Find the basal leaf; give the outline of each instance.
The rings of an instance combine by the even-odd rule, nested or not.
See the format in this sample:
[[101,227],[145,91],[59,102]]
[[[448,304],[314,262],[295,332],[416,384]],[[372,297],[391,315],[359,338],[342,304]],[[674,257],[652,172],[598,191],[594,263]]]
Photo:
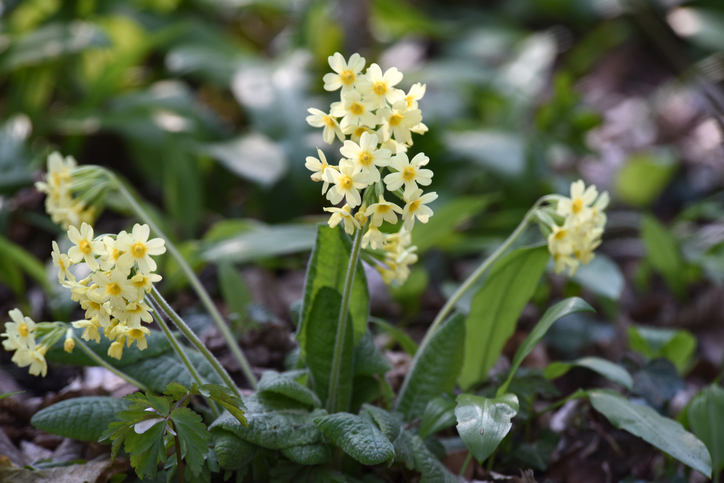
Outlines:
[[383,375],[392,368],[389,362],[376,347],[371,333],[368,330],[362,337],[357,345],[354,349],[354,375]]
[[314,417],[325,414],[324,410],[315,410],[311,412],[302,404],[287,397],[271,393],[257,393],[245,399],[247,427],[243,425],[229,413],[222,414],[208,429],[213,433],[219,429],[228,431],[251,443],[270,449],[283,449],[289,447],[315,443],[320,440],[321,434],[313,421]]
[[485,283],[473,298],[469,314],[466,322],[465,357],[459,381],[463,388],[468,388],[477,383],[485,380],[489,371],[497,360],[506,342],[514,332],[520,314],[532,296],[544,271],[549,258],[547,246],[538,246],[517,249],[509,253],[493,267]]
[[463,360],[463,348],[466,337],[464,317],[460,314],[455,314],[446,321],[433,335],[429,342],[415,358],[412,366],[395,404],[395,409],[403,413],[407,421],[422,416],[429,402],[442,394],[451,392],[455,385]]
[[69,399],[59,402],[37,412],[31,419],[31,424],[42,431],[82,441],[98,441],[110,422],[116,420],[116,413],[127,410],[132,403],[124,399],[100,396]]
[[607,392],[595,390],[588,393],[592,406],[603,415],[615,426],[642,438],[649,443],[690,467],[709,477],[712,469],[711,457],[704,443],[691,433],[687,431],[677,422],[669,418],[662,416],[653,409],[647,406],[638,405],[621,396]]
[[676,330],[641,326],[632,326],[627,329],[631,348],[651,359],[658,358],[666,358],[674,364],[679,374],[684,374],[690,367],[697,343],[695,336],[686,330],[680,329]]
[[232,432],[216,427],[211,433],[215,451],[217,455],[222,468],[232,470],[238,470],[250,463],[259,447],[243,439]]
[[394,457],[394,449],[390,442],[373,423],[367,421],[359,416],[347,413],[337,413],[330,415],[315,417],[314,422],[324,435],[356,460],[365,465],[374,465],[392,461]]
[[[194,382],[193,378],[186,367],[174,353],[166,353],[153,358],[144,359],[132,364],[123,366],[123,370],[153,391],[162,392],[170,382],[177,382],[189,388]],[[203,356],[196,350],[185,348],[186,355],[197,370],[204,381],[216,384],[223,384],[223,382]]]
[[306,445],[294,446],[287,448],[281,450],[282,454],[296,463],[304,465],[318,465],[327,463],[332,458],[332,451],[329,445],[322,443],[315,443]]
[[718,475],[724,468],[724,431],[721,430],[724,426],[724,389],[718,385],[711,385],[698,394],[691,402],[688,409],[688,419],[693,432],[707,447],[712,459],[714,473]]
[[423,414],[418,433],[420,437],[424,438],[437,432],[455,425],[456,421],[454,410],[457,404],[449,396],[444,395],[431,400],[428,404]]
[[418,436],[412,436],[412,450],[414,461],[415,469],[421,473],[422,477],[419,483],[458,483],[457,478],[451,473],[447,469],[429,450],[422,439]]
[[4,260],[11,261],[29,275],[45,289],[48,290],[50,289],[43,264],[32,254],[23,248],[4,237],[0,235],[0,254]]
[[454,412],[458,422],[457,429],[465,445],[480,464],[491,455],[512,427],[511,419],[517,414],[519,408],[518,399],[514,394],[507,394],[495,399],[491,399],[462,393],[457,399],[458,405]]
[[[307,270],[301,316],[297,336],[303,355],[308,352],[307,345],[308,335],[306,326],[309,321],[313,303],[321,287],[327,287],[341,294],[344,290],[344,285],[351,252],[351,242],[341,227],[331,228],[324,224],[319,224],[317,234]],[[354,277],[350,303],[350,312],[354,336],[354,346],[358,342],[367,329],[367,319],[369,315],[369,293],[364,269],[360,260],[357,265]]]
[[265,371],[258,385],[257,391],[261,393],[266,392],[277,393],[311,406],[318,407],[322,406],[320,400],[314,392],[293,379],[289,377],[280,374],[275,371]]
[[402,429],[402,422],[401,418],[396,417],[383,409],[369,404],[364,404],[363,408],[375,423],[383,434],[387,437],[389,441],[394,442],[398,437]]
[[569,314],[584,311],[594,311],[586,302],[581,299],[573,297],[562,301],[549,308],[532,331],[519,347],[514,357],[508,377],[504,384],[500,386],[497,392],[497,397],[499,397],[507,392],[510,382],[521,363],[542,339],[545,334],[556,321]]
[[544,374],[547,379],[554,379],[563,375],[569,371],[572,367],[584,367],[593,371],[624,387],[629,390],[633,390],[633,379],[626,369],[619,365],[611,362],[605,359],[594,357],[586,357],[570,362],[554,362],[548,365]]
[[370,321],[380,327],[385,331],[399,344],[401,348],[411,356],[415,356],[418,346],[404,331],[389,323],[377,317],[370,317]]

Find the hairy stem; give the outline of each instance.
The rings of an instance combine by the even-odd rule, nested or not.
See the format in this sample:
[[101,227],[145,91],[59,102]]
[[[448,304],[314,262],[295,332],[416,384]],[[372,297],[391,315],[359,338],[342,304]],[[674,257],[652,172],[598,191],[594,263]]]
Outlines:
[[145,392],[150,390],[145,385],[111,365],[97,354],[85,344],[83,340],[74,336],[75,341],[76,343],[84,353],[101,366],[107,369],[127,382],[135,386],[140,390]]
[[[161,328],[178,356],[179,356],[194,380],[199,387],[204,384],[198,372],[188,358],[183,348],[168,326],[163,319],[160,309],[153,299],[148,298],[154,310],[153,314],[154,319]],[[208,402],[211,410],[215,417],[218,417],[220,413],[217,405],[212,400],[208,399]]]
[[118,178],[112,172],[106,171],[114,182],[120,193],[126,200],[129,206],[136,216],[146,223],[156,234],[165,240],[165,244],[170,254],[176,261],[218,328],[250,385],[255,389],[257,384],[257,380],[248,362],[228,326],[224,321],[215,305],[191,267],[190,267],[177,248],[163,232]]
[[344,341],[345,339],[348,314],[354,276],[359,258],[361,247],[361,242],[366,225],[357,230],[354,240],[346,276],[339,317],[334,350],[330,380],[329,393],[327,404],[327,411],[331,413],[335,412],[337,402],[343,354]]
[[239,390],[227,372],[180,316],[174,311],[166,301],[154,287],[150,295],[155,302],[176,326],[191,342],[196,348],[201,353],[224,382],[235,395],[241,398]]

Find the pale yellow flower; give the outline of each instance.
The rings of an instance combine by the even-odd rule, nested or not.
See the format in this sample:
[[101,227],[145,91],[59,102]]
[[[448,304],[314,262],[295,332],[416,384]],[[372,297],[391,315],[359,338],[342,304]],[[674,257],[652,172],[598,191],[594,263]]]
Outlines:
[[[116,267],[117,261],[124,252],[116,247],[116,240],[109,236],[107,236],[102,239],[104,246],[104,253],[102,253],[99,259],[100,270],[110,270]],[[118,236],[123,236],[127,235],[126,230],[119,232]]]
[[53,265],[59,269],[58,276],[58,281],[62,284],[66,278],[72,282],[76,281],[75,275],[69,271],[70,266],[73,264],[68,255],[60,252],[58,245],[56,241],[52,241],[52,246],[53,250],[51,254]]
[[421,223],[427,223],[433,212],[426,204],[435,200],[438,196],[436,192],[431,192],[423,195],[421,189],[414,191],[410,197],[406,199],[407,203],[403,209],[404,228],[409,231],[411,231],[416,217]]
[[372,111],[376,108],[369,102],[357,91],[352,91],[342,92],[341,101],[332,104],[330,114],[335,117],[342,117],[340,124],[341,128],[344,129],[349,126],[355,126],[362,125],[373,128],[377,125],[377,115]]
[[5,322],[5,333],[1,334],[8,339],[3,342],[3,346],[7,351],[23,348],[35,348],[35,337],[36,323],[30,317],[24,316],[22,312],[16,308],[8,312],[13,322]]
[[397,215],[394,213],[403,214],[403,209],[393,203],[385,201],[384,197],[380,194],[378,203],[370,205],[365,212],[366,216],[371,217],[371,224],[378,227],[385,221],[393,225],[397,223]]
[[349,125],[342,130],[344,134],[350,136],[350,140],[360,144],[361,137],[363,133],[375,134],[375,131],[371,128],[363,125],[355,126]]
[[93,340],[97,343],[100,343],[100,337],[99,330],[101,327],[98,318],[94,317],[89,320],[80,320],[72,322],[71,324],[74,328],[78,328],[85,329],[81,336],[82,339],[88,341]]
[[71,226],[68,231],[68,237],[75,246],[71,247],[68,253],[70,260],[74,263],[78,263],[81,261],[85,261],[89,268],[94,271],[100,268],[95,256],[103,254],[104,247],[102,242],[93,239],[93,229],[88,223],[82,223],[80,231],[74,226]]
[[392,94],[390,105],[400,100],[404,100],[406,103],[409,109],[418,109],[418,102],[424,95],[426,91],[426,84],[416,83],[410,89],[407,93],[398,89]]
[[365,132],[361,135],[359,144],[352,141],[345,141],[344,146],[340,149],[340,153],[353,163],[356,169],[368,176],[368,182],[373,183],[380,180],[380,174],[378,168],[390,165],[391,152],[387,149],[377,149],[378,139],[377,134],[369,134]]
[[109,300],[114,309],[123,310],[127,302],[136,299],[138,292],[137,288],[133,284],[121,270],[114,269],[108,272],[95,272],[92,276],[93,282],[98,286],[95,290],[103,304]]
[[363,237],[361,241],[362,248],[366,248],[369,245],[373,249],[383,248],[385,242],[384,235],[380,231],[378,227],[373,224],[370,224],[367,231]]
[[139,272],[130,279],[132,283],[138,290],[138,295],[136,300],[142,300],[145,295],[146,294],[151,292],[154,283],[157,283],[163,278],[159,275],[154,273],[148,274],[144,274]]
[[329,186],[329,182],[323,179],[324,170],[330,167],[323,152],[318,147],[318,159],[311,156],[306,157],[305,167],[313,172],[311,176],[311,179],[316,182],[323,181],[322,194],[326,193]]
[[45,377],[47,373],[47,363],[44,356],[47,351],[47,346],[41,344],[41,346],[30,348],[23,348],[16,351],[11,359],[11,361],[20,367],[25,367],[29,366],[29,373],[36,376],[41,375]]
[[124,347],[123,343],[124,343],[123,339],[117,339],[113,341],[108,350],[108,356],[120,360],[122,357],[123,349]]
[[373,63],[369,67],[366,73],[366,82],[359,84],[357,88],[366,98],[370,100],[374,108],[384,106],[386,101],[391,104],[397,90],[393,88],[403,80],[403,74],[399,72],[397,68],[393,67],[389,69],[383,74],[381,69],[377,64]]
[[347,203],[341,208],[334,207],[330,208],[324,208],[324,211],[333,213],[328,221],[329,226],[332,228],[336,227],[340,222],[344,221],[344,228],[347,233],[351,235],[354,234],[355,228],[360,229],[360,224],[351,214],[351,208]]
[[151,313],[151,307],[142,301],[137,301],[127,304],[120,318],[129,328],[136,328],[141,326],[141,321],[148,323],[153,322],[153,317]]
[[148,240],[150,233],[150,229],[148,225],[135,224],[131,234],[123,233],[119,234],[116,240],[116,248],[124,252],[118,259],[117,264],[122,269],[127,271],[131,269],[135,263],[138,265],[140,271],[145,274],[155,271],[157,267],[156,262],[150,257],[163,254],[166,251],[165,242],[162,238],[157,238]]
[[361,198],[358,190],[366,188],[369,184],[367,175],[361,172],[356,172],[354,164],[344,159],[340,161],[338,170],[327,168],[324,173],[325,179],[332,184],[325,197],[334,204],[341,202],[343,197],[352,208],[361,205]]
[[592,185],[587,188],[582,180],[571,183],[570,189],[570,198],[563,197],[558,201],[557,210],[556,210],[559,215],[566,217],[570,216],[577,221],[581,221],[590,218],[591,214],[591,206],[597,198],[598,194],[596,187]]
[[380,131],[383,141],[393,137],[397,141],[404,144],[412,145],[411,129],[422,122],[422,115],[420,109],[412,109],[408,108],[407,103],[403,100],[392,105],[392,108],[381,108],[378,113],[381,117],[382,125]]
[[390,166],[397,171],[385,176],[384,181],[389,191],[394,191],[400,188],[404,185],[405,188],[403,196],[407,199],[418,188],[418,184],[425,186],[430,185],[433,174],[431,170],[421,168],[429,163],[429,158],[422,153],[418,153],[411,161],[405,153],[399,153],[392,158]]
[[345,137],[337,120],[331,116],[318,109],[313,108],[309,108],[308,111],[311,115],[306,117],[307,123],[314,127],[323,127],[323,139],[325,143],[330,144],[334,143],[335,135],[340,141],[344,141]]
[[334,72],[326,74],[323,78],[324,83],[324,89],[328,91],[335,91],[341,87],[343,92],[353,89],[355,82],[365,65],[365,59],[355,52],[346,62],[341,53],[336,53],[332,56],[329,56],[328,61],[330,66]]

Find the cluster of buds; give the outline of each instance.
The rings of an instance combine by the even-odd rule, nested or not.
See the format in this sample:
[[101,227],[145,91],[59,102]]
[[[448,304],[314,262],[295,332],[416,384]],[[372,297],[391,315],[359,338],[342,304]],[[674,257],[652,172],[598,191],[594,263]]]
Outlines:
[[572,183],[570,189],[570,198],[562,196],[557,198],[556,214],[563,220],[561,225],[551,222],[549,227],[551,232],[548,236],[548,248],[554,259],[556,273],[561,273],[568,269],[571,276],[575,274],[580,264],[588,264],[595,256],[593,252],[600,244],[607,218],[604,212],[609,202],[609,196],[607,192],[598,193],[596,187],[592,185],[586,188],[582,179]]
[[[351,235],[357,230],[366,230],[362,239],[362,247],[384,252],[384,266],[377,267],[387,284],[396,279],[401,284],[409,274],[409,265],[417,260],[410,238],[410,233],[416,219],[425,224],[433,213],[427,205],[438,197],[435,192],[424,194],[420,186],[429,186],[434,172],[424,168],[430,160],[422,152],[409,159],[407,151],[412,145],[412,133],[423,134],[428,130],[423,123],[418,101],[423,97],[426,87],[418,82],[407,92],[394,87],[402,81],[403,75],[394,67],[383,73],[377,64],[371,64],[364,74],[365,59],[354,53],[347,62],[341,54],[337,53],[327,59],[334,73],[324,75],[325,91],[341,90],[341,101],[332,103],[329,114],[310,107],[307,122],[314,127],[323,127],[323,140],[331,145],[337,137],[343,144],[339,151],[343,157],[336,166],[329,164],[323,152],[318,149],[318,158],[310,156],[306,158],[306,167],[313,172],[311,179],[323,183],[322,192],[333,205],[341,205],[324,209],[331,214],[328,224],[333,228],[342,222],[346,232]],[[398,224],[398,215],[403,221],[402,228],[395,234],[385,234],[380,229],[384,222],[394,225]],[[385,189],[404,202],[404,207],[385,199]]]
[[38,191],[46,194],[45,207],[53,222],[62,226],[66,230],[71,226],[80,226],[83,222],[92,224],[96,214],[96,209],[81,198],[74,197],[74,171],[78,166],[73,156],[68,156],[64,159],[57,151],[49,155],[47,165],[48,169],[45,181],[40,181],[35,184]]
[[[153,319],[150,306],[144,302],[144,298],[152,289],[152,284],[161,280],[161,276],[154,273],[157,264],[151,257],[166,252],[164,240],[159,238],[149,240],[150,230],[148,225],[135,224],[131,233],[123,231],[116,235],[94,238],[93,228],[84,222],[79,230],[72,225],[68,231],[68,237],[74,245],[66,254],[60,252],[57,243],[53,242],[52,262],[59,270],[58,277],[60,283],[71,291],[73,300],[78,302],[85,311],[86,318],[72,323],[73,327],[85,329],[81,337],[85,340],[100,342],[100,329],[112,343],[108,352],[109,356],[120,360],[125,343],[129,347],[134,341],[141,350],[147,347],[146,336],[150,333],[149,329],[141,325],[142,322],[150,323]],[[91,274],[79,282],[69,268],[83,261]]]

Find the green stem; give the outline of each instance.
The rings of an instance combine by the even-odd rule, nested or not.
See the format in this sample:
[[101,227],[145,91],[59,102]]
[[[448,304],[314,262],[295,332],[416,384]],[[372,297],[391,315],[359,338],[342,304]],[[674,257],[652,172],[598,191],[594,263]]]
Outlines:
[[136,216],[142,220],[159,236],[164,239],[168,251],[176,261],[204,306],[211,316],[252,388],[256,390],[257,380],[249,364],[229,328],[193,270],[188,264],[177,248],[163,232],[118,178],[112,172],[106,171],[114,182],[120,193],[125,199]]
[[336,412],[341,369],[348,314],[354,276],[359,258],[361,246],[361,242],[366,225],[357,230],[354,240],[347,271],[339,316],[330,378],[329,393],[327,404],[327,410],[330,414]]
[[201,353],[224,382],[235,395],[241,398],[241,395],[236,385],[227,372],[180,316],[175,312],[160,294],[154,286],[150,295],[152,298],[161,309],[177,327],[191,342]]
[[[182,452],[180,443],[180,439],[178,435],[178,432],[174,424],[174,433],[175,450],[177,458],[176,471],[177,469],[177,479],[178,483],[184,483],[183,474],[183,469]],[[171,424],[173,424],[170,420],[169,422]]]
[[135,386],[142,391],[146,392],[150,390],[145,385],[111,365],[97,354],[84,343],[83,340],[74,336],[75,341],[78,346],[84,353],[101,366],[112,372],[114,374],[123,379],[127,382]]
[[[153,314],[154,319],[162,329],[177,355],[179,356],[186,367],[199,387],[205,385],[198,372],[188,358],[183,348],[168,326],[165,322],[158,306],[150,297],[149,300],[154,310]],[[210,408],[215,417],[218,417],[220,413],[216,404],[210,399],[208,399]]]
[[460,476],[464,476],[468,466],[472,459],[472,453],[468,451],[468,455],[467,455],[465,460],[459,473]]

